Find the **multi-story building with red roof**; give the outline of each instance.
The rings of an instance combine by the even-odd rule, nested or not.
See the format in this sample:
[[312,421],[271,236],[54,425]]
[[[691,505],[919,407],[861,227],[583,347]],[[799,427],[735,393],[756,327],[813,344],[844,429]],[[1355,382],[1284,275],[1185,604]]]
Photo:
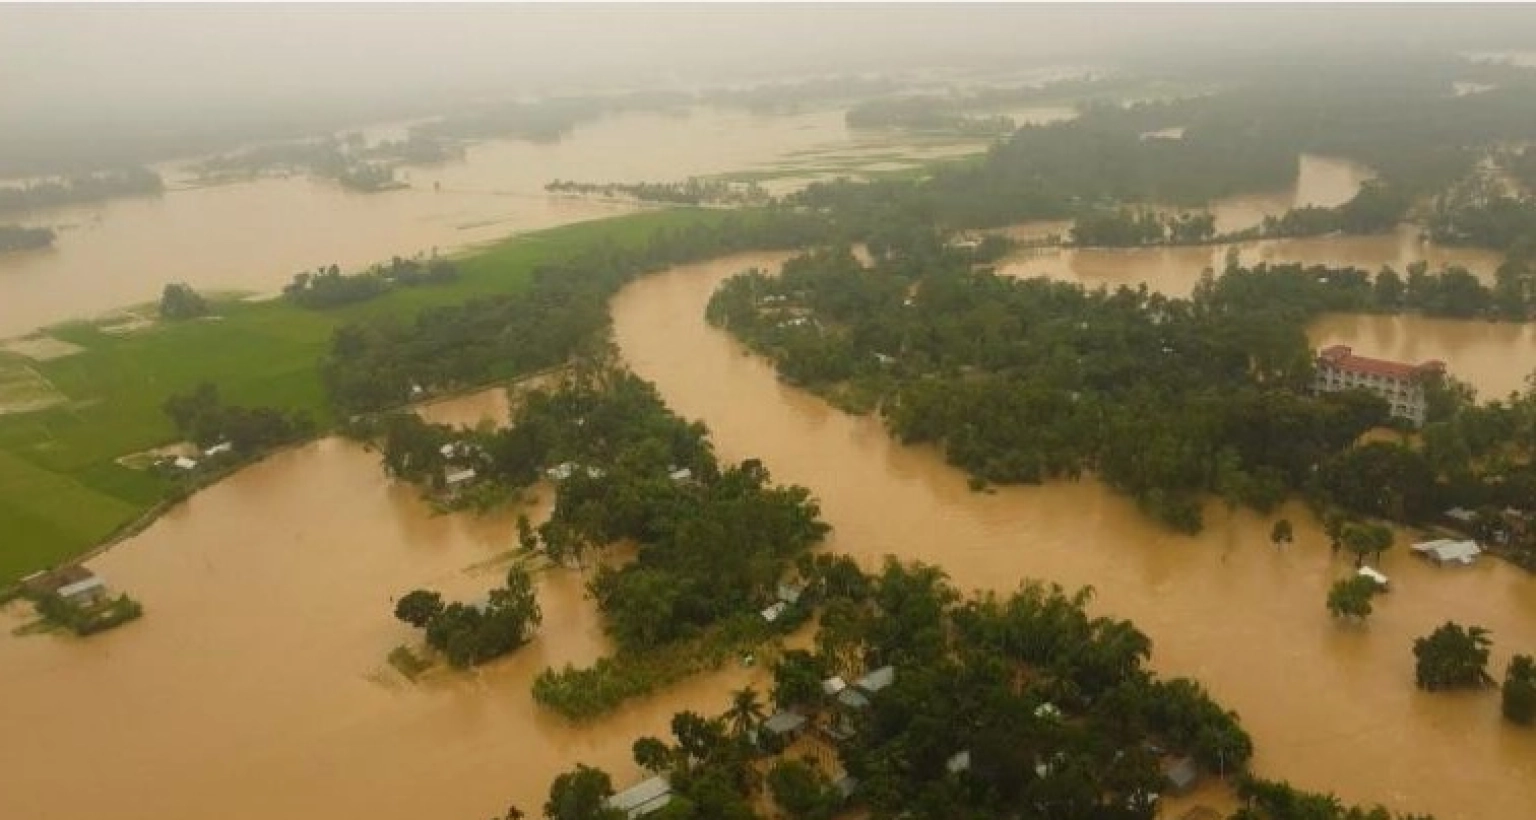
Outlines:
[[1444,373],[1445,364],[1437,359],[1415,365],[1354,355],[1350,346],[1336,345],[1321,350],[1317,358],[1314,388],[1320,392],[1331,392],[1349,389],[1364,389],[1383,397],[1388,403],[1392,415],[1422,426],[1427,414],[1426,380]]

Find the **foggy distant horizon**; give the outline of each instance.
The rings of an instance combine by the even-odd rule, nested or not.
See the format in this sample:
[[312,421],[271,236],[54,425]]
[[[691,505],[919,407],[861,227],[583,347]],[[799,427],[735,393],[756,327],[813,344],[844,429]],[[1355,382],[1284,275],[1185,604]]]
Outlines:
[[908,70],[923,67],[1016,68],[1066,63],[1110,66],[1125,61],[1204,54],[1239,60],[1256,48],[1511,48],[1536,41],[1536,8],[1528,6],[1328,6],[1142,5],[722,4],[714,5],[506,4],[125,5],[66,6],[0,5],[0,119],[8,124],[0,140],[0,156],[44,152],[51,144],[192,131],[229,132],[277,124],[319,129],[427,113],[475,98],[616,87],[685,89],[821,74]]

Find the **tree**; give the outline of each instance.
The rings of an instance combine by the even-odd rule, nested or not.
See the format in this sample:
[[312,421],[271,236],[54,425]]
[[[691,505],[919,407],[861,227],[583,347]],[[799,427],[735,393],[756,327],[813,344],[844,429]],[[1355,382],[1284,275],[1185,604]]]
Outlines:
[[1372,612],[1371,600],[1378,591],[1376,581],[1356,574],[1348,578],[1341,579],[1332,586],[1327,596],[1327,609],[1336,617],[1364,621]]
[[209,313],[209,308],[205,300],[189,286],[183,283],[173,283],[165,285],[159,307],[160,316],[167,320],[181,320],[198,317]]
[[1367,525],[1355,523],[1346,523],[1343,528],[1341,535],[1341,540],[1345,548],[1351,553],[1355,555],[1355,563],[1357,567],[1362,566],[1366,555],[1374,551],[1376,544],[1375,538]]
[[662,741],[653,737],[647,736],[636,739],[632,745],[632,755],[636,764],[642,768],[658,775],[670,769],[673,757],[673,750]]
[[1515,655],[1510,659],[1502,689],[1501,709],[1504,717],[1511,722],[1521,725],[1531,725],[1536,722],[1536,659],[1529,655]]
[[1486,670],[1491,642],[1486,629],[1477,626],[1463,627],[1449,620],[1427,636],[1416,639],[1413,649],[1416,660],[1416,682],[1419,687],[1431,691],[1452,688],[1475,687],[1493,682]]
[[1392,547],[1395,539],[1390,527],[1379,524],[1367,525],[1367,540],[1370,551],[1374,553],[1376,562],[1380,563],[1383,553]]
[[724,717],[728,721],[733,737],[744,738],[765,719],[766,715],[757,691],[750,685],[732,693],[732,704]]
[[1342,546],[1342,535],[1346,520],[1342,514],[1335,510],[1330,510],[1323,516],[1324,529],[1330,540],[1331,551],[1336,555]]
[[783,709],[815,703],[822,694],[821,683],[828,676],[826,665],[814,655],[804,650],[792,649],[786,651],[780,656],[773,669],[774,682],[771,697],[776,708]]
[[606,801],[614,792],[610,776],[603,770],[578,764],[575,770],[558,775],[551,785],[548,799],[544,807],[544,813],[547,820],[623,820],[626,816],[622,810],[607,807]]
[[823,773],[808,761],[790,760],[781,760],[770,769],[767,775],[767,783],[774,800],[792,820],[826,820],[834,816],[840,804],[839,795]]
[[396,618],[416,628],[423,628],[443,611],[444,605],[440,594],[434,591],[418,589],[408,593],[397,601],[394,613]]
[[1270,538],[1273,544],[1277,547],[1283,544],[1288,544],[1292,542],[1294,537],[1292,524],[1288,519],[1282,518],[1275,522],[1272,528]]
[[538,538],[526,514],[520,513],[516,520],[517,535],[520,548],[530,552],[536,550],[538,546]]

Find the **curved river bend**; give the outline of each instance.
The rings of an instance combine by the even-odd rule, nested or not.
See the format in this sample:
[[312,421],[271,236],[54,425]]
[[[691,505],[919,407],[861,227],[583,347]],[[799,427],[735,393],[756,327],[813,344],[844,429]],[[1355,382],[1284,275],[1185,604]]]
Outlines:
[[1153,527],[1127,502],[1091,480],[978,494],[931,449],[897,446],[876,419],[850,417],[777,380],[772,368],[702,321],[704,306],[718,281],[749,266],[772,267],[781,257],[753,255],[674,270],[632,284],[614,303],[615,333],[626,360],[637,373],[654,382],[677,413],[706,422],[723,458],[761,457],[777,479],[813,487],[834,530],[830,546],[872,565],[888,554],[942,565],[961,588],[1010,589],[1029,576],[1098,590],[1098,609],[1135,620],[1154,640],[1154,663],[1163,674],[1195,676],[1242,716],[1258,745],[1257,770],[1357,801],[1381,801],[1400,811],[1432,811],[1443,820],[1513,820],[1530,816],[1536,804],[1536,733],[1502,724],[1495,692],[1426,695],[1413,688],[1411,641],[1449,618],[1490,628],[1496,644],[1491,668],[1501,675],[1510,652],[1536,649],[1536,579],[1496,560],[1461,571],[1438,571],[1408,556],[1402,545],[1387,554],[1382,568],[1395,582],[1365,629],[1340,628],[1324,608],[1327,587],[1353,567],[1332,559],[1326,538],[1300,507],[1284,511],[1297,525],[1297,542],[1279,551],[1268,542],[1268,519],[1208,509],[1209,528],[1196,539],[1174,535]]
[[[575,728],[535,708],[528,691],[533,676],[546,665],[589,661],[609,649],[579,576],[562,572],[540,577],[545,622],[537,639],[511,658],[469,675],[446,675],[407,685],[383,663],[388,650],[415,637],[389,616],[392,598],[421,585],[469,599],[496,582],[515,537],[512,515],[439,517],[382,475],[377,456],[339,439],[326,439],[273,457],[199,494],[146,531],[90,562],[113,585],[146,602],[145,619],[90,640],[0,637],[0,725],[7,729],[0,817],[171,820],[348,817],[400,820],[489,817],[512,801],[536,812],[551,778],[578,760],[607,768],[621,784],[636,776],[628,745],[639,734],[663,734],[671,714],[684,708],[720,712],[729,691],[763,674],[734,667],[690,680],[592,726]],[[1494,693],[1425,696],[1412,688],[1411,640],[1449,617],[1491,628],[1498,672],[1512,650],[1536,648],[1536,581],[1496,561],[1442,574],[1393,551],[1383,567],[1397,585],[1365,629],[1341,629],[1324,612],[1325,587],[1349,567],[1330,561],[1325,539],[1307,522],[1287,550],[1269,546],[1266,521],[1212,510],[1210,530],[1194,540],[1155,530],[1127,503],[1090,481],[976,494],[933,451],[895,446],[875,419],[850,417],[777,381],[770,367],[703,323],[703,306],[720,279],[752,265],[773,266],[783,257],[753,255],[677,269],[630,285],[614,302],[615,333],[624,356],[681,414],[708,422],[723,458],[761,457],[779,480],[811,486],[835,529],[830,545],[872,564],[887,554],[942,564],[962,588],[1010,588],[1027,576],[1096,587],[1102,611],[1134,619],[1153,637],[1160,671],[1198,677],[1240,712],[1259,743],[1259,771],[1357,800],[1382,800],[1401,810],[1434,811],[1443,820],[1522,819],[1536,802],[1536,734],[1503,726]],[[506,413],[500,390],[435,405],[426,411],[437,420],[466,424]],[[18,626],[25,618],[16,606],[0,616],[0,626]]]

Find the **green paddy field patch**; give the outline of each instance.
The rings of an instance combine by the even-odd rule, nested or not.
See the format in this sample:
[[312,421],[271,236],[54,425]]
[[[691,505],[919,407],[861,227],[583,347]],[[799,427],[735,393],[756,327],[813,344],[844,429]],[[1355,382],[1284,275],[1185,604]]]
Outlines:
[[651,211],[516,236],[460,254],[461,279],[444,286],[397,289],[371,301],[332,310],[312,310],[278,299],[213,301],[215,317],[171,323],[150,321],[141,309],[135,319],[64,323],[38,335],[72,347],[69,354],[36,361],[12,352],[0,352],[0,402],[22,407],[20,412],[0,412],[0,588],[34,570],[56,565],[92,548],[163,500],[169,484],[153,473],[119,464],[119,458],[175,442],[179,436],[161,409],[167,397],[213,381],[228,402],[306,411],[324,428],[333,422],[319,368],[336,328],[355,321],[410,320],[422,309],[516,290],[525,286],[534,267],[597,242],[634,243],[645,241],[654,230],[722,217],[718,212],[678,209]]

